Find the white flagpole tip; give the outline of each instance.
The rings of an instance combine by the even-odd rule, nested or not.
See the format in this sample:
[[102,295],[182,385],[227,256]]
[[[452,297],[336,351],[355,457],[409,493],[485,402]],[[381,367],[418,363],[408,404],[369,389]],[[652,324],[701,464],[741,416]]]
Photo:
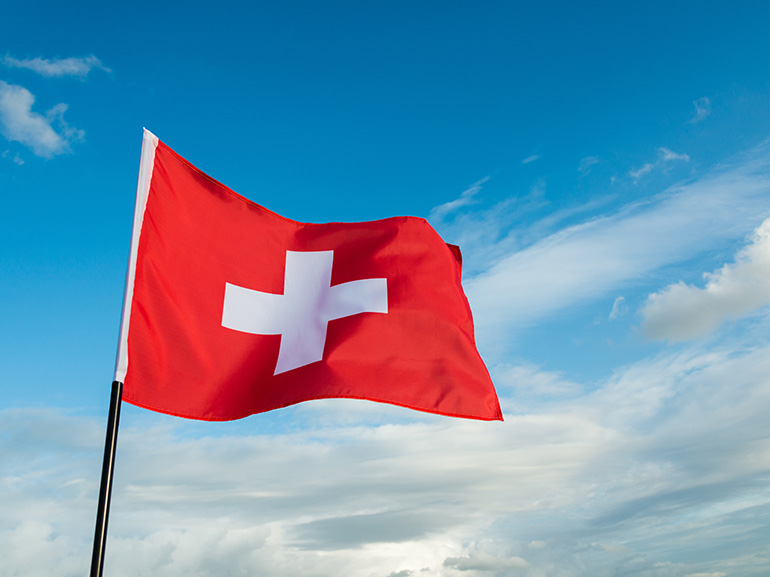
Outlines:
[[148,140],[152,141],[154,145],[157,145],[158,140],[159,140],[157,136],[147,129],[148,128],[143,127],[143,140]]

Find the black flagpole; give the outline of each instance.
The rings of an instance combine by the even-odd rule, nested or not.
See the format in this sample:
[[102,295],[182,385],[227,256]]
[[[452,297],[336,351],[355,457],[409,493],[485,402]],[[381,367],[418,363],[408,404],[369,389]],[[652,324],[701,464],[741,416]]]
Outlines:
[[113,381],[112,387],[106,437],[96,524],[90,577],[102,577],[106,542],[109,509],[113,477],[113,473],[122,395],[123,383],[118,381]]

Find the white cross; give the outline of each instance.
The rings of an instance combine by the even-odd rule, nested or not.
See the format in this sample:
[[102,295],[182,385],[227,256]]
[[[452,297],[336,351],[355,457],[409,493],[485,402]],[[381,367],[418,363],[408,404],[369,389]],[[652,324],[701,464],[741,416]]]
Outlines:
[[299,252],[287,251],[284,285],[284,294],[265,293],[226,283],[223,309],[222,326],[238,331],[256,334],[272,335],[281,334],[281,340],[275,375],[322,360],[327,330],[328,321],[366,312],[388,313],[387,278],[364,279],[331,286],[333,251]]

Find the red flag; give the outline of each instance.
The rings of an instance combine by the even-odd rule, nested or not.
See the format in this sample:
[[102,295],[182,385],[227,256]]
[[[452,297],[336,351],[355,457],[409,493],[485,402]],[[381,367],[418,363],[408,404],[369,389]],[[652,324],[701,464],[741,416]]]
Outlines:
[[115,378],[124,383],[123,400],[145,408],[182,417],[207,420],[231,420],[313,399],[330,398],[366,399],[444,415],[487,420],[503,420],[494,387],[475,346],[471,312],[461,286],[459,249],[446,245],[423,218],[399,217],[370,222],[309,224],[288,220],[250,201],[208,177],[145,130],[130,259]]

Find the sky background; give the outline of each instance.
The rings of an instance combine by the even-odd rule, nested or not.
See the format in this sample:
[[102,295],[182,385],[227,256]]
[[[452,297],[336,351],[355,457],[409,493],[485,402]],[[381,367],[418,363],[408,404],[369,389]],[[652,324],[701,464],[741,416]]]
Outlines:
[[3,4],[0,24],[0,577],[82,576],[89,568],[107,411],[130,238],[142,126],[217,180],[283,216],[309,222],[369,220],[404,214],[426,217],[447,242],[460,244],[464,254],[464,283],[476,320],[477,341],[500,395],[505,423],[463,421],[358,400],[315,401],[229,423],[198,423],[123,406],[104,576],[566,577],[570,576],[727,577],[770,574],[770,58],[770,5],[763,2],[525,3],[497,2],[317,2],[55,3],[30,1]]

